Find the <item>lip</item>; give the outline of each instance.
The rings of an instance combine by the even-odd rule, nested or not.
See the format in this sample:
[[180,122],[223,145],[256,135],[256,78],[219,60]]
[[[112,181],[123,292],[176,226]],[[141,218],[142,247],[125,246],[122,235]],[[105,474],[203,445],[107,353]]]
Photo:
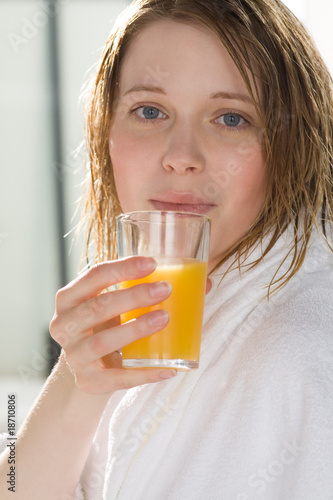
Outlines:
[[216,205],[203,198],[197,196],[192,193],[188,192],[181,192],[169,191],[156,196],[149,200],[156,210],[165,210],[190,212],[195,213],[204,214],[210,211]]

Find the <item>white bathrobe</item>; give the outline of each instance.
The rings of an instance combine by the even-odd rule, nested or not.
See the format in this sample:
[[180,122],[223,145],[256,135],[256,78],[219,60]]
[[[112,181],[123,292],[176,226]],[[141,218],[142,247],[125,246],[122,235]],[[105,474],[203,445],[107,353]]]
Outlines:
[[[81,486],[86,500],[310,500],[333,500],[333,256],[324,242],[315,237],[304,264],[294,279],[269,301],[265,300],[266,288],[286,252],[289,239],[286,233],[268,254],[264,261],[252,270],[239,276],[238,270],[231,271],[218,287],[220,276],[228,264],[214,274],[214,286],[206,298],[200,368],[188,373],[180,373],[173,379],[116,393],[109,401],[94,440],[89,458],[82,475]],[[260,255],[261,249],[257,247],[250,260]]]
[[[105,410],[95,437],[75,498],[91,500],[333,500],[333,255],[319,238],[315,238],[302,267],[293,280],[269,300],[265,300],[266,288],[286,252],[288,233],[273,248],[258,266],[240,276],[237,270],[230,272],[218,287],[219,278],[228,264],[214,274],[214,286],[206,298],[200,368],[188,373],[180,373],[173,379],[118,392],[112,396]],[[260,255],[261,249],[257,247],[250,260]]]

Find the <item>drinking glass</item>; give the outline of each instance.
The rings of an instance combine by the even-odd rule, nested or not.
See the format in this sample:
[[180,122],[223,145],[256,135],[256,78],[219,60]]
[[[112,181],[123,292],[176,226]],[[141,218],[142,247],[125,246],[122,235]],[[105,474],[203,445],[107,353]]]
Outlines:
[[169,322],[165,328],[145,338],[133,342],[122,349],[123,367],[128,368],[148,367],[171,368],[184,371],[199,368],[200,345],[206,283],[210,230],[210,219],[204,215],[171,211],[142,211],[121,214],[117,219],[118,257],[122,258],[130,256],[153,256],[157,262],[157,267],[151,274],[141,279],[121,282],[119,288],[127,288],[137,284],[165,280],[171,284],[172,290],[168,298],[156,305],[126,312],[120,316],[122,324],[152,310],[163,309],[169,313]]

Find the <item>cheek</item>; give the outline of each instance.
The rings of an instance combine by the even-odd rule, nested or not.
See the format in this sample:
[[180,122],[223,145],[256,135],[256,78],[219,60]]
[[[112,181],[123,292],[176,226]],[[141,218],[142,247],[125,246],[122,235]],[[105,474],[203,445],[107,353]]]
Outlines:
[[147,209],[147,207],[143,207],[142,203],[145,198],[147,187],[151,185],[151,178],[154,173],[152,165],[156,164],[156,155],[151,147],[147,147],[146,139],[142,140],[137,138],[131,137],[127,131],[123,131],[118,126],[116,131],[111,129],[109,144],[109,152],[113,168],[116,189],[119,201],[123,211],[128,212],[140,209]]
[[122,131],[119,126],[117,131],[111,130],[109,142],[109,152],[115,173],[120,170],[125,173],[135,174],[137,172],[144,172],[151,164],[156,163],[158,153],[161,148],[157,140],[152,141],[151,137],[146,134],[131,134],[127,131]]
[[129,148],[125,148],[121,139],[117,134],[111,134],[109,141],[109,152],[113,169],[115,183],[117,194],[123,211],[131,211],[127,206],[126,200],[133,198],[130,191],[132,184],[128,182],[131,177],[133,153]]
[[214,163],[217,167],[211,173],[210,178],[221,193],[223,198],[239,198],[245,201],[249,198],[259,197],[258,203],[262,203],[265,189],[265,165],[261,146],[258,141],[248,140],[244,140],[235,147],[233,145],[219,154],[215,159]]
[[109,141],[109,152],[114,171],[115,178],[119,180],[127,176],[131,171],[135,172],[134,168],[137,163],[139,150],[138,145],[129,134],[120,118],[114,120],[115,121],[110,130]]
[[239,200],[248,212],[250,218],[252,215],[256,216],[262,206],[264,200],[266,183],[265,163],[261,151],[256,154],[253,150],[244,162],[240,163],[239,174],[234,178],[235,184],[235,191]]

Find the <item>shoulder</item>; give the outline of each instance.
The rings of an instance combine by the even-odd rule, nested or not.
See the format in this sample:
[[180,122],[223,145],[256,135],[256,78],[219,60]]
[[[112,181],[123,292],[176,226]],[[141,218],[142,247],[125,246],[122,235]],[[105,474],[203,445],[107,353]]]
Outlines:
[[269,326],[271,330],[278,329],[284,331],[288,328],[298,333],[299,338],[303,334],[308,340],[313,339],[319,341],[322,335],[326,340],[333,339],[333,253],[325,242],[317,237],[309,248],[302,267],[284,288],[273,297],[268,307],[275,322]]
[[285,255],[287,246],[280,244],[264,262],[240,279],[234,276],[234,282],[227,282],[217,290],[212,298],[211,310],[207,307],[207,319],[212,315],[211,325],[219,325],[219,336],[224,342],[224,348],[227,342],[232,353],[238,352],[244,358],[251,359],[252,366],[269,365],[276,370],[296,371],[298,359],[301,365],[309,357],[308,365],[322,357],[329,357],[333,368],[333,253],[322,237],[314,235],[302,266],[295,276],[282,288],[267,300],[265,297],[269,280],[278,263]]
[[282,379],[290,377],[314,380],[314,373],[321,374],[322,382],[331,383],[333,388],[333,254],[324,240],[317,236],[312,242],[302,266],[296,275],[279,291],[268,300],[263,300],[253,309],[240,328],[240,336],[247,340],[243,344],[245,356],[254,363],[261,375],[270,377],[279,372]]
[[291,342],[294,338],[296,343],[303,338],[319,341],[321,336],[328,341],[333,338],[333,253],[324,239],[324,238],[315,233],[309,246],[303,263],[300,269],[287,285],[275,294],[268,303],[266,309],[267,314],[265,325],[272,333],[282,332]]
[[321,391],[329,392],[333,390],[333,280],[332,273],[319,269],[315,272],[300,272],[298,276],[276,295],[252,312],[252,332],[245,347],[246,359],[256,366],[258,377],[273,381],[277,387],[286,387],[290,391],[292,386],[320,387]]

